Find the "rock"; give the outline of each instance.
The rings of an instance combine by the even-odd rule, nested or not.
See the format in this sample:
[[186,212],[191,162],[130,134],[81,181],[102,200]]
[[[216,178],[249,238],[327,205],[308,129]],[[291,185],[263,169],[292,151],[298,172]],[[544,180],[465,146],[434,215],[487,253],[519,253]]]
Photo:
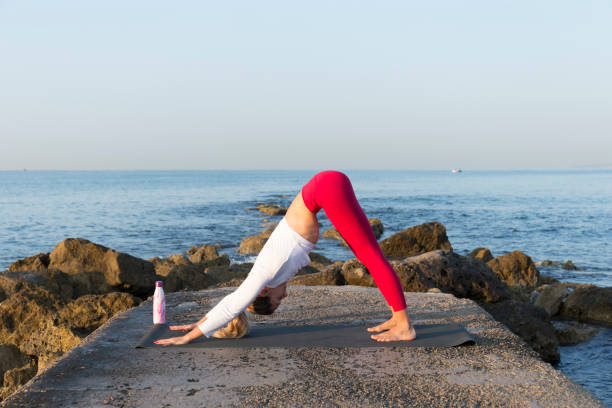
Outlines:
[[68,351],[80,343],[83,336],[75,332],[58,320],[53,317],[40,322],[40,324],[19,346],[22,351],[28,354],[38,356],[38,369],[42,371],[51,364],[64,353]]
[[24,384],[36,374],[37,370],[37,363],[36,359],[23,353],[15,345],[9,344],[4,345],[0,345],[0,400],[5,398],[17,389],[20,385]]
[[612,326],[612,287],[601,288],[602,287],[592,287],[584,287],[575,289],[566,299],[561,308],[560,315],[563,319],[574,320],[591,323],[602,324],[609,327]]
[[249,271],[245,271],[244,269],[240,268],[231,268],[225,265],[220,265],[218,266],[213,266],[206,268],[204,272],[206,276],[211,278],[215,284],[228,281],[235,279],[243,279],[247,277]]
[[[66,301],[70,300],[84,294],[86,289],[77,281],[76,281],[69,275],[57,270],[39,269],[40,270],[6,272],[0,273],[0,275],[14,281],[23,280],[35,285],[40,286]],[[0,293],[2,290],[2,283],[0,280]]]
[[[468,298],[481,302],[494,302],[509,298],[507,288],[488,267],[485,263],[475,259],[461,256],[451,251],[438,250],[400,260],[393,260],[391,263],[400,280],[404,291],[413,292],[426,292],[432,288],[437,288],[447,293],[451,293],[458,297]],[[368,270],[356,259],[350,259],[343,264],[342,271],[348,284],[363,286],[376,286],[374,281]]]
[[407,257],[439,249],[446,250],[453,250],[446,234],[446,229],[440,222],[431,222],[416,226],[395,234],[381,241],[380,246],[385,256],[390,257]]
[[364,265],[355,258],[346,261],[342,266],[341,270],[347,284],[350,285],[376,287],[376,285],[370,273]]
[[128,292],[141,297],[145,297],[151,294],[154,288],[155,276],[154,268],[152,263],[132,256],[128,254],[121,253],[81,238],[69,238],[58,244],[50,254],[49,269],[61,271],[72,276],[72,278],[86,287],[87,293],[97,294],[106,293],[119,290]]
[[59,298],[43,288],[27,282],[23,280],[11,280],[2,276],[3,285],[8,288],[10,292],[8,298],[0,304],[0,344],[14,344],[19,347],[38,330],[45,321],[56,317],[63,304]]
[[402,261],[394,261],[393,265],[399,277],[405,291],[423,292],[433,288],[438,288],[444,292],[451,293],[460,298],[469,298],[479,302],[496,302],[510,297],[506,286],[501,282],[485,263],[476,259],[462,256],[450,251],[438,250],[407,258]]
[[48,267],[50,261],[49,257],[49,253],[40,253],[36,255],[22,260],[19,260],[9,266],[8,270],[9,272],[22,271],[29,271],[46,270]]
[[260,212],[264,213],[269,216],[276,216],[285,215],[287,211],[287,208],[282,208],[277,205],[265,204],[260,204],[256,207]]
[[273,229],[265,229],[262,233],[244,238],[241,243],[237,251],[242,254],[258,254],[261,250],[267,241],[267,240],[273,231]]
[[503,282],[511,286],[516,286],[535,287],[539,279],[539,273],[530,257],[519,251],[510,252],[512,253],[497,257],[487,263]]
[[547,312],[549,316],[553,316],[557,314],[563,300],[567,296],[568,290],[562,283],[557,283],[550,285],[545,285],[539,290],[539,294],[533,304],[542,308]]
[[543,260],[545,261],[536,262],[535,264],[536,266],[553,267],[557,267],[559,266],[557,262],[550,260]]
[[487,248],[476,248],[466,256],[473,258],[478,259],[486,263],[493,259],[494,259],[489,249]]
[[571,346],[590,340],[599,330],[598,328],[587,325],[587,324],[575,322],[553,322],[559,340],[560,346]]
[[557,279],[553,277],[544,275],[540,275],[539,282],[537,283],[541,285],[546,284],[550,284],[559,283],[561,282]]
[[315,252],[310,252],[309,256],[311,260],[311,265],[316,268],[318,269],[322,269],[326,266],[330,265],[333,263],[331,260],[324,256]]
[[580,270],[582,269],[578,267],[570,260],[567,261],[561,265],[562,269],[567,270]]
[[[375,218],[370,218],[368,220],[376,239],[379,239],[383,232],[384,232],[384,228],[382,223],[379,219]],[[323,232],[322,237],[330,239],[335,239],[340,241],[343,246],[349,246],[340,234],[335,228],[331,228]]]
[[31,357],[21,352],[18,347],[12,344],[4,344],[0,346],[0,386],[4,386],[3,379],[6,372],[12,369],[23,366],[30,363],[32,359]]
[[506,300],[496,303],[486,303],[481,306],[496,319],[505,325],[513,332],[525,340],[541,357],[545,361],[554,364],[559,362],[560,356],[558,350],[559,343],[555,329],[548,319],[548,315],[542,308],[526,303],[514,300]]
[[219,257],[219,255],[216,247],[211,245],[203,245],[194,252],[188,259],[193,263],[200,263],[208,261],[213,260]]
[[32,359],[31,361],[23,366],[6,371],[3,379],[4,387],[0,388],[0,401],[11,394],[21,386],[26,383],[37,374],[38,368],[36,359]]
[[289,280],[289,285],[307,285],[311,286],[318,285],[343,285],[347,283],[342,273],[342,263],[338,262],[327,267],[322,271],[306,275],[296,276]]
[[82,336],[88,335],[118,312],[137,306],[141,303],[140,299],[128,293],[115,292],[102,295],[88,295],[82,296],[66,305],[60,312],[60,318],[63,324]]
[[164,259],[158,259],[153,262],[155,272],[158,279],[164,281],[164,291],[169,292],[174,292],[185,289],[194,290],[199,290],[204,289],[216,283],[215,279],[205,273],[204,268],[201,264],[193,264],[185,257],[181,255],[175,255]]

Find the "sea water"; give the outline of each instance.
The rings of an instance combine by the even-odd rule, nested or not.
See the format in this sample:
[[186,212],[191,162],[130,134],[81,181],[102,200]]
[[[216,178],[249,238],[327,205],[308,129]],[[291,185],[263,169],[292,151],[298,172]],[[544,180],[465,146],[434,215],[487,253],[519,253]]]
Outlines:
[[[5,270],[13,261],[42,252],[50,252],[56,244],[68,237],[80,237],[144,259],[184,252],[193,245],[219,244],[234,262],[252,261],[254,257],[238,254],[236,250],[242,238],[260,232],[268,221],[279,220],[253,210],[260,202],[288,206],[300,189],[318,170],[282,171],[253,171],[2,171],[0,177],[0,270]],[[445,225],[449,239],[455,252],[465,254],[478,247],[488,247],[495,257],[516,250],[523,251],[535,261],[552,260],[558,262],[572,260],[581,270],[568,271],[558,267],[540,268],[541,272],[567,282],[591,283],[601,286],[612,286],[612,170],[563,170],[465,171],[459,174],[448,171],[423,171],[343,170],[352,181],[357,197],[368,217],[379,218],[386,229],[381,239],[411,226],[436,220]],[[573,348],[562,348],[562,370],[612,406],[612,397],[601,392],[612,387],[611,378],[596,373],[612,372],[609,350],[611,331],[607,328],[594,340],[596,347],[590,350],[590,370],[579,369],[581,356],[573,351],[590,346],[587,342]],[[332,240],[320,239],[314,250],[333,260],[345,260],[353,256],[349,249]],[[321,211],[322,231],[332,226]]]

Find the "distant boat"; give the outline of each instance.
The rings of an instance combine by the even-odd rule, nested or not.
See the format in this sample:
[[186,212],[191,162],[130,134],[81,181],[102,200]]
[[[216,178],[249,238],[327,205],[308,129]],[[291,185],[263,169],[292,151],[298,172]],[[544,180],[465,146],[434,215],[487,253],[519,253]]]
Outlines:
[[459,173],[464,172],[460,169],[452,169],[452,173]]

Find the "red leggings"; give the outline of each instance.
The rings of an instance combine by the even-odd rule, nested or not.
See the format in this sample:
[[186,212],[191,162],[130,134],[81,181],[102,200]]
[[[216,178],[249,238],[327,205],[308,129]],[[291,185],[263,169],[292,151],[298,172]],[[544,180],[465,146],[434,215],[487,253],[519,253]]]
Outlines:
[[376,239],[366,216],[356,198],[350,181],[345,174],[335,171],[324,171],[314,176],[302,189],[302,197],[307,208],[315,214],[322,208],[332,223],[350,247],[355,255],[367,268],[388,303],[394,311],[400,311],[406,308],[404,295],[399,278],[384,256]]

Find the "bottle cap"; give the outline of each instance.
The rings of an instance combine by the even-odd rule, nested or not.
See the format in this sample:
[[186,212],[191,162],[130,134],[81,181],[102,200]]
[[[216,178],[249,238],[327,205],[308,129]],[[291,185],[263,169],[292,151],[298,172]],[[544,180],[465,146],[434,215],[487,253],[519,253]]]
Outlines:
[[156,287],[163,287],[163,281],[156,281],[155,284]]

